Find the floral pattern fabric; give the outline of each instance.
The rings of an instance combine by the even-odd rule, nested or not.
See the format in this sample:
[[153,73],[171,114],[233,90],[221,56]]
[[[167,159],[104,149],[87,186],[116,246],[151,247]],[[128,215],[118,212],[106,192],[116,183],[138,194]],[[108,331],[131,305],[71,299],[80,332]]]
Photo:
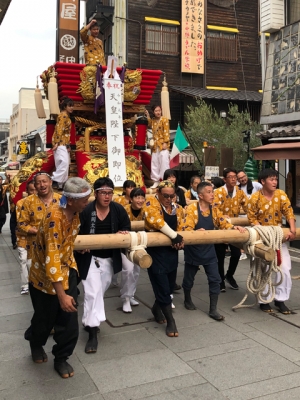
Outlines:
[[253,194],[250,198],[248,205],[248,213],[247,213],[249,222],[254,225],[260,224],[264,226],[272,225],[277,226],[282,226],[282,217],[284,216],[288,222],[291,219],[295,219],[294,213],[289,199],[287,195],[283,190],[277,189],[274,193],[273,197],[270,201],[262,194],[261,190]]
[[[145,231],[159,231],[163,227],[165,223],[164,218],[162,207],[160,203],[156,197],[150,197],[146,199],[145,206]],[[176,203],[172,203],[172,215],[176,214],[177,218],[177,231],[182,231],[184,227],[184,212],[182,207]]]
[[154,142],[154,145],[152,151],[156,153],[157,150],[162,151],[163,142],[167,144],[167,148],[169,151],[170,145],[170,140],[169,121],[166,117],[162,117],[158,120],[154,119],[148,119],[148,125],[152,130],[152,138]]
[[[17,225],[16,231],[17,245],[17,246],[26,249],[27,239],[27,234],[23,231],[20,230]],[[17,202],[15,210],[16,210],[16,218],[17,222],[19,221],[20,213],[21,213],[21,209],[23,205],[25,198],[22,198]]]
[[90,35],[88,35],[88,29],[85,27],[80,30],[80,33],[81,39],[84,44],[84,49],[85,63],[91,65],[95,65],[99,64],[103,66],[107,65],[106,64],[103,46],[103,44],[101,40]]
[[248,199],[244,192],[237,187],[239,186],[235,186],[234,191],[234,196],[232,197],[229,196],[227,191],[224,186],[219,188],[214,191],[214,195],[213,208],[218,208],[223,215],[227,215],[232,218],[233,217],[238,217],[240,213],[241,207],[247,215],[248,209],[247,207],[248,203]]
[[124,207],[129,204],[129,201],[124,197],[126,196],[117,196],[113,198],[113,201],[120,204]]
[[58,115],[57,122],[55,128],[55,130],[52,137],[52,144],[53,146],[57,145],[61,145],[65,146],[70,145],[71,120],[67,112],[68,111],[63,111]]
[[48,294],[55,295],[56,293],[52,283],[55,282],[62,282],[64,290],[68,289],[69,268],[74,268],[77,272],[77,266],[73,254],[74,246],[74,242],[79,231],[80,225],[79,215],[75,213],[72,221],[70,223],[65,215],[62,208],[51,207],[47,212],[40,224],[40,228],[35,241],[32,263],[29,276],[29,281],[35,288]]
[[128,205],[124,206],[125,209],[131,222],[134,221],[143,221],[145,218],[145,207],[144,205],[140,211],[139,215],[136,217],[133,215],[131,207],[131,204],[126,204]]
[[[197,225],[199,217],[198,212],[198,203],[193,203],[187,207],[185,211],[186,217],[185,215],[184,230],[185,230],[189,231],[194,230],[196,225]],[[228,221],[224,216],[221,211],[217,208],[212,208],[212,217],[214,225],[217,229],[233,229],[234,225],[228,222]],[[204,217],[208,217],[210,214],[210,209],[206,212],[201,212],[203,216]]]
[[[41,221],[47,211],[47,207],[45,205],[38,196],[37,194],[34,194],[26,198],[25,198],[21,208],[20,215],[18,219],[18,229],[22,232],[27,234],[27,242],[26,246],[28,259],[32,259],[32,248],[35,242],[36,235],[27,233],[32,227],[36,227],[38,228]],[[56,193],[53,193],[53,198],[50,207],[59,207],[59,199],[62,196]]]

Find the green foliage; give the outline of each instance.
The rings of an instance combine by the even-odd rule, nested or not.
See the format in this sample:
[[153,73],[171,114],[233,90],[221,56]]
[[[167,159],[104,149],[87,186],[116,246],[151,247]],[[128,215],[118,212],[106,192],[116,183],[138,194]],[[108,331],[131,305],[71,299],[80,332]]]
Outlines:
[[194,149],[198,157],[202,162],[203,154],[203,142],[206,141],[209,146],[214,146],[217,150],[217,164],[220,164],[220,150],[222,145],[233,148],[234,167],[237,169],[243,169],[247,159],[247,144],[242,142],[244,135],[242,132],[246,130],[251,130],[250,141],[250,148],[258,146],[261,144],[260,140],[254,135],[261,130],[261,126],[251,120],[248,112],[238,112],[238,106],[230,104],[227,118],[221,118],[215,109],[210,105],[199,99],[196,106],[188,106],[189,111],[186,114],[186,121],[185,130],[189,140]]

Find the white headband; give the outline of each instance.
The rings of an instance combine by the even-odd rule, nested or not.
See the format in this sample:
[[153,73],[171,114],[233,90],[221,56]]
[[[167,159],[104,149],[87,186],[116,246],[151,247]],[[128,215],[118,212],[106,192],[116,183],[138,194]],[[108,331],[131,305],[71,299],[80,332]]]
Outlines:
[[93,190],[96,190],[94,191],[105,190],[109,190],[113,191],[114,189],[110,187],[107,187],[103,186],[101,187]]
[[67,197],[68,198],[78,199],[79,198],[83,198],[91,194],[91,189],[89,189],[85,192],[79,193],[72,193],[63,191],[63,196]]
[[52,177],[46,172],[38,172],[34,175],[33,179],[35,182],[36,177],[43,175],[45,175],[51,179],[52,181]]

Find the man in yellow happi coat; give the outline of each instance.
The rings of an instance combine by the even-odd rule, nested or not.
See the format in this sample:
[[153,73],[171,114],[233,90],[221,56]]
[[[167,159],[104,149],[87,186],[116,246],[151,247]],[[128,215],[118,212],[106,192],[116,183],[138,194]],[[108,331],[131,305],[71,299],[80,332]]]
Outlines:
[[17,226],[20,233],[26,235],[27,258],[29,267],[30,270],[31,261],[33,254],[33,249],[39,228],[40,222],[47,212],[49,207],[58,207],[59,202],[61,195],[52,191],[52,180],[49,174],[44,171],[40,171],[33,177],[35,189],[37,193],[30,196],[25,199],[22,205]]
[[[19,259],[20,264],[21,286],[21,295],[25,295],[29,294],[28,281],[28,275],[30,267],[31,261],[27,256],[27,234],[16,227],[16,237]],[[25,198],[21,198],[17,203],[15,207],[16,219],[16,223],[18,222]],[[35,193],[34,180],[29,180],[26,185],[26,191],[29,197],[30,196]]]
[[[248,205],[248,218],[251,225],[274,226],[281,226],[283,216],[289,224],[290,230],[286,237],[287,241],[295,239],[296,231],[295,216],[289,198],[285,192],[277,188],[278,182],[278,172],[272,169],[264,169],[259,174],[259,181],[262,185],[262,189],[253,194],[250,198]],[[283,242],[281,252],[281,273],[276,273],[276,282],[282,282],[275,286],[275,296],[274,303],[281,313],[286,314],[290,314],[291,312],[284,302],[289,300],[290,293],[292,285],[292,281],[290,272],[291,268],[291,260],[288,249],[287,244]],[[271,312],[273,311],[269,303],[265,304],[260,304],[260,309],[265,312]],[[266,293],[265,301],[271,297]]]
[[160,105],[154,105],[152,109],[154,116],[151,120],[150,116],[147,110],[145,111],[145,115],[148,121],[148,127],[152,129],[152,133],[153,145],[151,159],[151,178],[154,182],[152,188],[156,188],[159,184],[160,180],[162,180],[165,171],[170,168],[169,152],[170,146],[170,139],[169,120],[162,116],[162,109]]
[[[219,188],[214,191],[214,198],[213,207],[219,209],[224,216],[234,217],[238,217],[242,207],[245,213],[249,210],[247,209],[248,199],[245,193],[236,185],[237,181],[237,171],[233,168],[226,168],[223,172],[223,177],[225,185]],[[227,245],[221,243],[215,245],[215,248],[218,260],[219,272],[222,282],[221,283],[221,292],[226,292],[224,280],[226,280],[232,289],[237,290],[239,287],[234,278],[234,274],[240,259],[241,253],[240,249],[230,244],[231,256],[226,276],[224,276],[224,262]]]
[[[99,26],[96,20],[93,19],[90,23],[80,30],[80,35],[81,39],[84,44],[84,49],[85,63],[89,65],[95,65],[99,64],[105,66],[106,64],[104,52],[103,43],[98,37],[99,33]],[[87,33],[90,29],[90,35]]]
[[40,364],[48,361],[48,357],[43,347],[47,342],[51,329],[54,328],[54,341],[56,342],[52,349],[54,357],[54,368],[62,378],[68,378],[74,376],[74,370],[67,360],[72,354],[77,342],[78,336],[77,293],[77,266],[73,254],[74,242],[79,230],[80,224],[79,215],[87,205],[91,189],[88,183],[81,178],[73,177],[66,182],[63,194],[57,205],[50,202],[48,207],[41,220],[35,242],[32,261],[32,266],[29,273],[29,290],[34,311],[30,326],[26,331],[24,336],[30,343],[31,355],[34,362]]

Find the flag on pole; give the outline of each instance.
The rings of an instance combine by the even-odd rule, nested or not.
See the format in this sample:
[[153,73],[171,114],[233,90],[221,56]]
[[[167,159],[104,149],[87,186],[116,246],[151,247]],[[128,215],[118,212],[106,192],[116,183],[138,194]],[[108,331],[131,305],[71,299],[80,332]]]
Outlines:
[[179,155],[183,150],[189,146],[189,144],[185,138],[179,124],[175,135],[175,138],[172,150],[170,157],[170,168],[174,168],[175,166],[179,165]]

